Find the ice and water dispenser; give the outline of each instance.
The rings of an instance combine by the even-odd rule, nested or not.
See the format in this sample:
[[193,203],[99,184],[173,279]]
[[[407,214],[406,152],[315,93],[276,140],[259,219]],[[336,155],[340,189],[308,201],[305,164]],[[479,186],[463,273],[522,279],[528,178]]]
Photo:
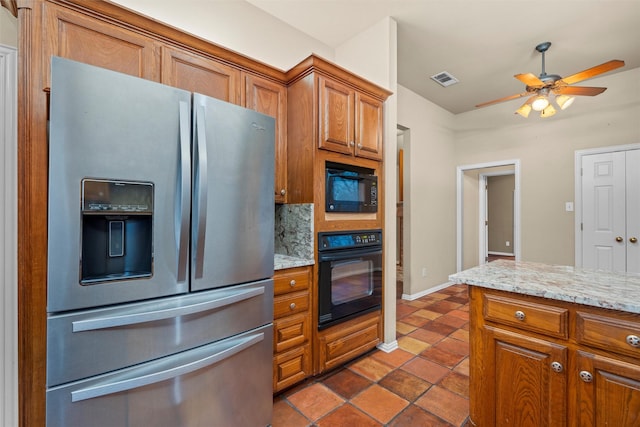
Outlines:
[[81,284],[88,285],[107,281],[148,277],[152,276],[153,262],[153,184],[146,182],[132,182],[109,180],[83,179],[82,184],[82,237]]

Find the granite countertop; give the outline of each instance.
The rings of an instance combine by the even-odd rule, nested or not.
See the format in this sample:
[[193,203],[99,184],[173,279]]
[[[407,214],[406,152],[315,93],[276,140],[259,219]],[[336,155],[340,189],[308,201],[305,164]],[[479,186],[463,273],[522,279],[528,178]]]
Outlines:
[[456,284],[464,284],[575,303],[592,306],[640,314],[640,274],[630,273],[614,273],[598,270],[583,269],[576,267],[517,261],[498,260],[451,275],[448,280]]
[[276,253],[274,256],[274,270],[279,270],[296,267],[311,265],[315,263],[314,259],[303,258],[281,254]]

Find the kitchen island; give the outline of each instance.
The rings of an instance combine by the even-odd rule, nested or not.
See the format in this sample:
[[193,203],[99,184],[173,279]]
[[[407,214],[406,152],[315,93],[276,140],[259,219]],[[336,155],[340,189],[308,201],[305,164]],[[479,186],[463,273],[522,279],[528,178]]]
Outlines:
[[469,285],[470,299],[470,414],[471,426],[612,426],[623,427],[640,426],[640,275],[615,273],[528,262],[496,261],[452,275],[450,279],[453,283]]

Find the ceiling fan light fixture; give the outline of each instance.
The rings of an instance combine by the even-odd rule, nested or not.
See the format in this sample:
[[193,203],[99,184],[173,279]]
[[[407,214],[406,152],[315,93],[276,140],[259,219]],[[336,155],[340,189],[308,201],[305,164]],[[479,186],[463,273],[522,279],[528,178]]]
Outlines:
[[519,108],[514,112],[526,118],[528,117],[532,109],[531,105],[528,102],[524,104]]
[[544,109],[541,112],[540,116],[541,118],[545,118],[550,117],[556,114],[556,109],[551,104],[547,104],[549,105]]
[[534,111],[542,111],[549,106],[549,101],[546,96],[542,95],[536,97],[531,106]]
[[560,108],[561,110],[565,110],[567,108],[574,102],[575,98],[575,97],[570,96],[566,95],[558,95],[554,98],[557,104]]

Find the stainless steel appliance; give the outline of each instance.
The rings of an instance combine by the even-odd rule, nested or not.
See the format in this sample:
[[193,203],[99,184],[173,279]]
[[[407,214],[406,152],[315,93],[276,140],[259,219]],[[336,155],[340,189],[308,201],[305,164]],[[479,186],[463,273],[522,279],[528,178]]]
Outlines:
[[378,204],[378,194],[377,177],[372,169],[332,162],[326,162],[325,175],[325,208],[326,212],[377,212]]
[[318,251],[319,273],[318,287],[319,305],[318,310],[319,330],[328,327],[366,313],[380,309],[382,300],[382,230],[367,230],[363,231],[335,232],[318,233]]
[[271,423],[272,403],[273,236],[274,119],[215,99],[65,59],[53,57],[50,114],[47,337],[47,426],[265,426]]

